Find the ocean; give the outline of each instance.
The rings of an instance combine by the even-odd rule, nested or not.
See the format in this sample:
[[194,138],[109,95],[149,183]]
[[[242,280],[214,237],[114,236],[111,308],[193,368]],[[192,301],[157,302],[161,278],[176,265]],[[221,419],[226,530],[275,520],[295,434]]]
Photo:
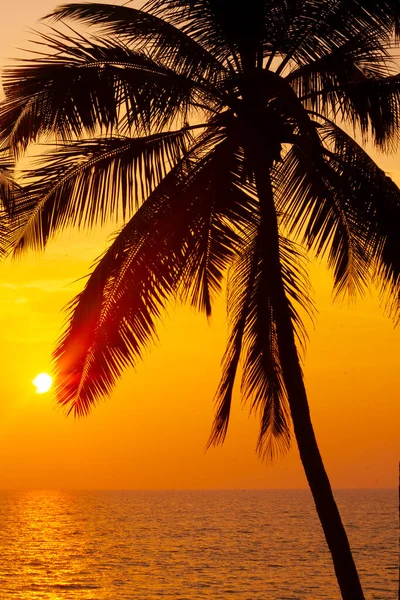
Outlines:
[[[330,559],[309,491],[245,491],[58,491],[0,492],[0,598],[6,600],[82,600],[163,599],[167,600],[228,599],[255,600],[335,600],[340,598]],[[398,514],[397,493],[393,490],[340,490],[335,493],[348,533],[367,599],[397,600],[398,576]]]

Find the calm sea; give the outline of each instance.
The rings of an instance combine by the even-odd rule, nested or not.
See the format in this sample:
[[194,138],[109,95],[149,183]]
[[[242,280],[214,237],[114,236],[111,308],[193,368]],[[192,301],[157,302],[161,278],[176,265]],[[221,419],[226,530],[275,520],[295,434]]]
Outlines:
[[[309,494],[305,491],[168,491],[87,492],[32,491],[32,492],[0,492],[0,599],[37,600],[60,600],[179,599],[183,600],[212,599],[314,600],[339,598],[331,564]],[[398,528],[397,496],[395,491],[358,491],[336,492],[368,600],[397,599]]]

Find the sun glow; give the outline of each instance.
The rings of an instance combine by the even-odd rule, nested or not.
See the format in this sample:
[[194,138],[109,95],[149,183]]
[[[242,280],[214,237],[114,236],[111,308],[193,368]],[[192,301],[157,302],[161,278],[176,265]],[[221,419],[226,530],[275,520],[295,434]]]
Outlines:
[[46,373],[41,373],[36,376],[36,377],[32,382],[36,388],[36,393],[41,394],[48,392],[51,387],[52,383],[52,377]]

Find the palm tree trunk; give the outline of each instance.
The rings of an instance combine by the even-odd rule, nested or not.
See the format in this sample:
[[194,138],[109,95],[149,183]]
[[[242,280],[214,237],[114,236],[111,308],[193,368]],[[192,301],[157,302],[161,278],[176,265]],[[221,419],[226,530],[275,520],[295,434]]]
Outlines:
[[304,469],[314,500],[318,514],[332,558],[337,579],[343,600],[364,600],[364,596],[348,540],[331,488],[317,443],[311,420],[307,396],[295,341],[290,309],[283,283],[279,255],[279,239],[278,224],[269,172],[261,151],[253,157],[256,182],[261,211],[261,222],[264,258],[268,266],[268,272],[271,278],[271,288],[275,291],[276,323],[281,365],[289,402],[294,431]]

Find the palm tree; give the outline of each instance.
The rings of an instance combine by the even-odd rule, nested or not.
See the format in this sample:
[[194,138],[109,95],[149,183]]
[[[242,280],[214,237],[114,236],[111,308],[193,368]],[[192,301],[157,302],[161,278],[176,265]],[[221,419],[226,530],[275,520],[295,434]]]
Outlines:
[[400,248],[400,191],[357,142],[369,140],[385,152],[393,149],[398,141],[400,113],[400,85],[392,50],[400,30],[400,3],[396,0],[249,0],[244,6],[223,0],[148,0],[143,9],[94,3],[63,5],[48,16],[54,20],[73,19],[96,28],[87,36],[64,25],[42,36],[40,53],[4,73],[6,98],[1,107],[0,136],[17,158],[32,142],[55,140],[28,173],[16,203],[9,245],[15,252],[27,248],[43,248],[53,233],[67,226],[91,226],[119,216],[126,222],[104,255],[99,258],[82,292],[69,305],[69,322],[55,352],[59,402],[77,415],[85,415],[101,397],[109,394],[123,370],[141,357],[144,347],[155,341],[157,320],[172,298],[187,301],[208,315],[228,271],[227,305],[231,329],[224,360],[210,445],[223,442],[228,426],[233,386],[240,362],[243,368],[242,394],[260,414],[259,453],[268,460],[289,447],[292,427],[333,562],[342,597],[347,600],[364,598],[346,535],[315,438],[298,353],[306,337],[303,319],[313,311],[303,254],[325,255],[334,275],[335,293],[353,295],[374,281],[394,319],[399,317]]

